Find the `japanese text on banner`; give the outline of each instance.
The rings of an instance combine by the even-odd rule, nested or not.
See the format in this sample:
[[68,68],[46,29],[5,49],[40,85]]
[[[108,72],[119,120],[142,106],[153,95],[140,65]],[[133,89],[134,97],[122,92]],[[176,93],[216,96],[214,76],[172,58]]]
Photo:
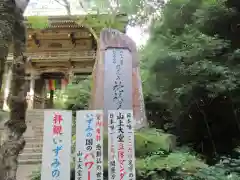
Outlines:
[[103,180],[103,146],[102,148],[103,142],[103,114],[98,113],[97,115],[96,113],[96,172],[97,170],[96,174],[97,178],[96,180]]
[[71,149],[71,145],[72,115],[72,111],[54,110],[44,110],[44,133],[43,142],[42,161],[41,176],[41,180],[47,180],[45,179],[54,180],[64,180],[68,178],[70,173]]
[[134,137],[133,120],[133,112],[131,111],[127,112],[126,113],[126,124],[127,138],[128,143],[126,144],[128,145],[127,150],[127,154],[128,172],[128,180],[136,180],[135,169],[135,158],[134,141]]
[[116,117],[117,121],[116,120],[117,126],[117,145],[118,149],[117,150],[118,154],[117,157],[119,165],[119,168],[120,180],[123,180],[126,174],[127,174],[126,169],[125,163],[126,161],[126,152],[125,154],[126,145],[125,124],[126,126],[124,114],[120,111],[121,112],[118,112]]
[[91,180],[91,174],[92,168],[94,164],[95,159],[93,151],[94,139],[93,131],[94,115],[90,113],[89,112],[86,116],[87,127],[85,129],[85,138],[86,136],[85,143],[85,151],[86,153],[84,155],[84,165],[86,169],[87,167],[87,180]]
[[76,178],[74,179],[78,180],[82,180],[83,178],[83,173],[82,175],[83,171],[83,167],[82,165],[83,161],[82,157],[83,155],[81,151],[79,150],[76,154],[76,163],[75,172],[76,170],[75,176]]
[[109,147],[109,180],[134,180],[136,179],[135,174],[135,163],[134,142],[133,119],[133,114],[132,110],[118,110],[116,111],[109,111],[108,118],[109,144],[108,149]]
[[103,180],[103,147],[102,149],[103,141],[103,111],[78,111],[76,121],[77,119],[76,126],[76,153],[77,151],[76,158],[77,158],[81,157],[81,161],[77,162],[76,160],[76,170],[77,168],[76,176],[75,180]]
[[109,111],[108,116],[108,159],[109,163],[108,164],[109,180],[115,180],[116,178],[116,162],[115,149],[115,145],[114,143],[116,126],[115,122],[115,115],[113,111]]
[[62,139],[63,131],[62,124],[63,118],[61,114],[57,113],[54,114],[53,123],[53,139],[54,149],[52,151],[54,154],[54,158],[51,165],[52,171],[52,180],[58,180],[59,177],[61,172],[60,172],[59,168],[60,170],[61,163],[59,158],[59,154],[60,154],[63,148]]

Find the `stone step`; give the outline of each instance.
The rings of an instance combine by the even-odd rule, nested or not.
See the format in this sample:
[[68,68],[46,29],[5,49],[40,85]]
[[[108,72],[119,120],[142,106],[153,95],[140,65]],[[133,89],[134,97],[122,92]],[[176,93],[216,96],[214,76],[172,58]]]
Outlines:
[[43,134],[44,132],[44,130],[33,130],[34,134]]
[[24,138],[28,140],[35,139],[40,140],[38,139],[42,139],[42,137],[38,136],[34,136],[35,134],[35,132],[33,136],[33,134],[29,135],[24,135]]
[[43,144],[42,142],[38,142],[30,143],[26,142],[25,148],[42,148]]
[[18,160],[19,164],[40,164],[42,161],[42,159],[34,159],[24,160],[20,159]]
[[38,127],[36,128],[37,127],[33,128],[32,127],[33,131],[39,132],[43,132],[44,130],[44,128],[40,128]]
[[25,121],[26,123],[31,124],[43,124],[44,120],[39,120],[41,121],[35,120],[37,118],[35,117],[34,116],[34,120],[29,120],[29,119]]
[[30,137],[24,137],[24,138],[27,144],[28,143],[33,143],[38,142],[42,143],[43,141],[43,137],[41,136],[39,136],[35,138],[33,137],[34,138]]
[[32,121],[34,122],[29,122],[26,124],[35,125],[32,127],[43,127],[44,125],[44,121],[40,122],[36,122]]
[[33,127],[32,129],[35,131],[43,131],[45,129],[42,127]]
[[19,155],[19,160],[23,160],[38,159],[42,159],[42,153],[24,153]]
[[38,147],[34,148],[24,148],[23,153],[21,154],[28,153],[41,153],[42,151],[42,147]]
[[44,132],[44,128],[33,128],[31,129],[35,132]]
[[41,125],[41,127],[44,123],[43,119],[42,121],[24,121],[28,124]]
[[41,127],[37,126],[39,127],[33,127],[31,128],[35,131],[43,131],[43,129],[45,128]]
[[42,136],[44,134],[43,131],[36,131],[35,130],[34,135],[38,137],[38,136]]
[[34,135],[36,137],[43,137],[43,132],[35,132]]

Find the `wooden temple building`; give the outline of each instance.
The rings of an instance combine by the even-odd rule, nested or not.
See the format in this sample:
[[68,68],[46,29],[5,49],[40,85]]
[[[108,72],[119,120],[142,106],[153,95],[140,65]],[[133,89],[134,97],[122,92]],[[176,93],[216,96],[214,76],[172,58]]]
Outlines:
[[[96,23],[87,24],[87,21],[81,21],[84,23],[77,23],[74,18],[67,16],[58,16],[48,17],[48,25],[43,29],[36,29],[32,28],[32,25],[26,18],[25,23],[27,27],[27,46],[26,55],[30,58],[30,62],[26,69],[27,73],[27,80],[29,85],[28,100],[28,109],[34,109],[53,108],[53,96],[54,90],[50,90],[50,98],[45,95],[49,92],[46,87],[46,80],[53,79],[59,80],[60,79],[68,79],[68,82],[75,75],[83,75],[81,76],[91,75],[96,59],[96,53],[98,45],[98,39],[100,32],[105,25],[100,20],[105,15],[96,15],[95,20]],[[7,108],[6,100],[8,95],[11,78],[11,72],[10,68],[13,56],[10,52],[5,69],[5,80],[4,85],[5,89],[4,96],[4,107]],[[117,25],[117,27],[111,26],[111,27],[119,30],[124,33],[128,20],[127,16],[123,14],[118,14],[115,20]],[[84,20],[91,15],[87,15],[82,18]]]

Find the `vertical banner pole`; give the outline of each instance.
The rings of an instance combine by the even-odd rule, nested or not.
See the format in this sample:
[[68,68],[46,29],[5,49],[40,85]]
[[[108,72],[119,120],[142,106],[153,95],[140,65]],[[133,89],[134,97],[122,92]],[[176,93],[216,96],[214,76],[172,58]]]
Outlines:
[[52,110],[45,110],[44,113],[44,137],[43,142],[42,163],[41,176],[41,180],[69,180],[70,172],[71,150],[71,139],[72,133],[71,135],[72,125],[72,111]]
[[108,166],[109,164],[108,171],[109,172],[108,179],[111,180],[136,180],[135,165],[135,157],[134,144],[133,115],[133,111],[131,110],[120,110],[116,111],[111,109],[108,113],[108,162],[109,160]]
[[86,110],[84,111],[77,111],[76,122],[76,153],[75,176],[75,180],[103,180],[103,111],[99,110]]

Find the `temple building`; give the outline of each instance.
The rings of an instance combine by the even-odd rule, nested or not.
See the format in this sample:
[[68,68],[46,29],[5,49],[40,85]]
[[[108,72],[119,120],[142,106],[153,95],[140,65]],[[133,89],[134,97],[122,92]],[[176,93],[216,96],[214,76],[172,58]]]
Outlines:
[[[45,28],[34,28],[28,18],[25,19],[25,23],[27,27],[27,47],[26,54],[30,60],[28,66],[26,67],[27,77],[26,76],[29,86],[29,90],[27,98],[28,102],[28,109],[36,109],[53,108],[53,97],[55,89],[54,84],[56,81],[64,83],[71,81],[72,77],[76,75],[86,76],[91,74],[93,70],[96,58],[96,53],[98,44],[98,40],[100,32],[104,27],[108,27],[108,25],[104,24],[104,18],[108,15],[87,15],[83,16],[78,16],[74,17],[64,16],[56,16],[48,17],[48,22]],[[13,57],[11,52],[8,57],[5,69],[4,96],[4,109],[8,109],[6,101],[8,95],[11,78],[11,65]],[[124,33],[125,31],[128,20],[127,15],[123,14],[118,14],[113,24],[109,27],[117,29]],[[50,93],[50,97],[46,97],[47,93]]]
[[[24,135],[26,141],[26,145],[23,151],[18,158],[19,167],[18,165],[17,179],[28,179],[32,172],[37,170],[42,160],[43,135],[44,129],[43,125],[44,121],[44,110],[54,108],[53,104],[54,94],[56,87],[56,82],[62,82],[63,85],[71,81],[75,75],[85,77],[92,74],[95,67],[96,58],[96,54],[98,47],[98,40],[100,32],[103,28],[110,27],[125,33],[125,29],[128,22],[128,17],[124,14],[117,15],[113,23],[104,22],[110,15],[94,15],[91,14],[83,16],[58,16],[46,17],[48,21],[45,28],[37,27],[32,23],[34,18],[29,17],[24,20],[27,27],[27,47],[25,55],[29,57],[29,63],[27,64],[26,71],[27,74],[26,79],[28,86],[28,93],[27,97],[28,103],[28,109],[26,113],[26,119],[27,129]],[[10,51],[5,68],[4,85],[3,83],[4,93],[4,110],[8,110],[7,99],[9,92],[12,73],[11,72],[11,68],[13,57],[11,49]],[[3,122],[0,126],[0,138],[4,128]]]

